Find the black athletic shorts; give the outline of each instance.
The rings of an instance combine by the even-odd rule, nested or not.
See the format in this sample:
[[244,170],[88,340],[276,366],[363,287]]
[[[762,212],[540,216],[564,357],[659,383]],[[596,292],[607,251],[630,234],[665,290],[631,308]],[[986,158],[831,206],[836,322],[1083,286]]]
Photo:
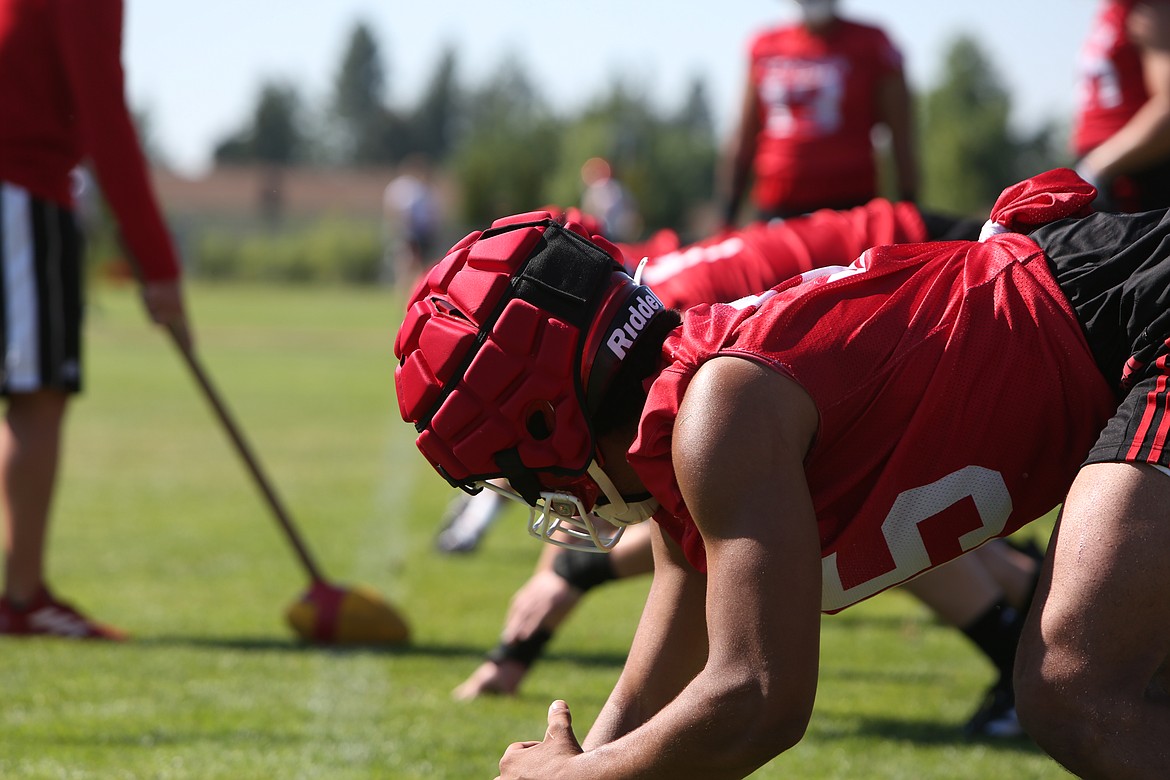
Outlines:
[[33,197],[23,188],[0,181],[0,359],[0,394],[7,395],[49,388],[74,393],[81,389],[82,249],[77,224],[72,212],[56,204]]
[[1170,161],[1163,161],[1144,170],[1121,177],[1114,183],[1113,188],[1119,192],[1113,197],[1120,205],[1128,207],[1126,211],[1149,210],[1170,207]]
[[1165,209],[1137,214],[1096,214],[1082,219],[1062,220],[1038,229],[1030,234],[1045,252],[1057,282],[1073,305],[1099,368],[1118,395],[1118,412],[1109,422],[1085,462],[1148,462],[1170,467],[1170,212]]

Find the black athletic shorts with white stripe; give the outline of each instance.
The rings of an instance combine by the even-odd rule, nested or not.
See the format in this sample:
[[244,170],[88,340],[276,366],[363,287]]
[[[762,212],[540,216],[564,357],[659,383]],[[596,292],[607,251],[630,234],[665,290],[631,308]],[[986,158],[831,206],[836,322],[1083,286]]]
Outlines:
[[77,223],[71,211],[56,204],[32,196],[23,188],[0,181],[0,353],[4,359],[0,371],[0,394],[7,395],[45,389],[55,389],[73,393],[81,390],[82,248]]
[[1170,213],[1166,209],[1136,214],[1095,214],[1084,219],[1055,222],[1030,234],[1044,250],[1056,279],[1074,307],[1098,365],[1119,396],[1119,405],[1085,462],[1144,462],[1170,467]]

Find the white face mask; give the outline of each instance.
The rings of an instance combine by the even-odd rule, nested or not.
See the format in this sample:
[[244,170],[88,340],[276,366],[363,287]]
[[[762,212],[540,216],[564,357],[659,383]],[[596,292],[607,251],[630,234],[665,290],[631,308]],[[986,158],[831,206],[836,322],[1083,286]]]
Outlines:
[[601,468],[593,460],[587,472],[597,484],[609,502],[596,505],[591,513],[586,511],[579,498],[570,493],[555,491],[542,492],[536,506],[529,506],[525,500],[510,487],[486,482],[477,483],[482,487],[525,505],[529,510],[529,534],[558,546],[593,552],[609,552],[620,538],[626,526],[649,520],[660,505],[653,497],[636,501],[627,501]]
[[834,19],[836,8],[836,0],[797,0],[802,21],[807,25],[816,26],[823,25]]
[[619,526],[634,525],[650,519],[659,507],[658,501],[652,497],[636,501],[627,500],[617,489],[595,461],[590,464],[588,472],[601,489],[609,503],[595,505],[592,512],[607,522]]
[[478,483],[479,487],[484,488],[524,505],[529,512],[528,531],[532,536],[557,546],[584,551],[602,553],[610,551],[620,538],[625,528],[625,524],[613,524],[592,513],[586,511],[579,498],[569,492],[549,491],[542,492],[535,506],[531,506],[509,486],[488,481]]
[[595,506],[594,514],[610,523],[620,526],[625,526],[639,524],[651,518],[660,506],[656,499],[651,497],[638,501],[632,502],[627,500],[620,506],[609,504]]

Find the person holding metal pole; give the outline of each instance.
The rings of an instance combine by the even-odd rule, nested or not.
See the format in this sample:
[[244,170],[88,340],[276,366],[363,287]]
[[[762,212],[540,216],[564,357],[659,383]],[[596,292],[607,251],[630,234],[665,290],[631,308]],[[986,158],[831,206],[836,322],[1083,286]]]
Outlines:
[[63,422],[70,397],[81,390],[82,242],[75,213],[71,171],[87,160],[120,227],[125,246],[141,284],[144,303],[153,322],[171,328],[186,345],[190,342],[177,254],[153,193],[144,156],[125,99],[121,55],[123,11],[122,0],[8,0],[0,5],[0,320],[1,392],[7,397],[7,413],[0,431],[0,506],[4,519],[4,592],[0,600],[0,635],[41,634],[76,638],[121,639],[124,632],[97,622],[55,597],[47,585],[45,558],[51,504],[57,483]]

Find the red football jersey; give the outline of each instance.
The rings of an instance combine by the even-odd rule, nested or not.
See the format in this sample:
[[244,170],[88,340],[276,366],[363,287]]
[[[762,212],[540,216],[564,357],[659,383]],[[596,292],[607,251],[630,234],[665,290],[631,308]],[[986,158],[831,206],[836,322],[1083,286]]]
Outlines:
[[71,170],[86,157],[92,163],[104,196],[116,216],[124,238],[146,281],[176,279],[181,272],[176,252],[151,187],[148,171],[125,100],[121,56],[123,8],[122,0],[12,0],[0,3],[0,137],[0,180],[18,185],[39,198],[72,207]]
[[868,250],[851,267],[814,270],[753,298],[730,305],[698,306],[685,312],[683,325],[663,345],[668,366],[654,379],[629,461],[663,506],[654,518],[679,542],[692,565],[705,570],[704,545],[680,494],[671,463],[671,434],[682,397],[699,367],[713,356],[730,355],[752,360],[793,378],[810,394],[820,413],[819,433],[805,464],[817,518],[824,566],[823,610],[833,612],[903,582],[995,537],[1009,534],[1057,506],[1115,405],[1113,393],[1097,368],[1072,309],[1052,277],[1039,246],[1020,234],[1003,234],[986,241],[887,246]]
[[760,209],[810,210],[833,204],[864,202],[876,194],[876,171],[870,134],[878,119],[876,97],[878,81],[902,69],[902,56],[880,29],[842,20],[823,35],[814,34],[799,24],[763,32],[750,45],[750,78],[756,92],[761,123],[754,160],[754,200]]
[[1150,98],[1145,85],[1139,49],[1129,40],[1126,29],[1126,19],[1137,0],[1106,0],[1101,6],[1090,33],[1082,48],[1079,67],[1078,108],[1073,136],[1075,154],[1082,156],[1116,133]]
[[[723,234],[664,254],[649,257],[641,278],[668,308],[685,309],[700,303],[727,302],[769,289],[792,276],[817,267],[849,264],[869,247],[883,244],[925,241],[927,237],[925,225],[916,207],[909,203],[893,203],[884,199],[876,199],[862,206],[844,211],[821,210],[803,217],[750,225],[741,230]],[[627,255],[627,261],[634,265],[638,258]]]

